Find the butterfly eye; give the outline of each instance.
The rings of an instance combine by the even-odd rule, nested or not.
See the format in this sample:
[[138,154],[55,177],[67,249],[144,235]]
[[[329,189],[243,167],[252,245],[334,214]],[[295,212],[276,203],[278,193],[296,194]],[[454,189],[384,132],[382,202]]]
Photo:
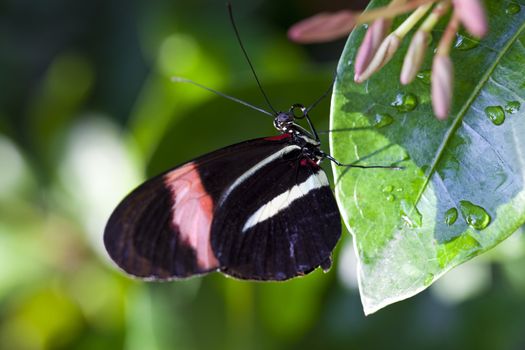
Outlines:
[[293,122],[294,121],[294,117],[293,112],[291,113],[292,112],[287,113],[281,112],[277,115],[276,119],[279,124],[288,124]]

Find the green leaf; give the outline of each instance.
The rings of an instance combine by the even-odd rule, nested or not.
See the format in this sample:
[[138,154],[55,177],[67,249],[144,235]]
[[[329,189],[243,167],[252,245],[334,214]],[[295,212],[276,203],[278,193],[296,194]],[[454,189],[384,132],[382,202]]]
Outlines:
[[[359,262],[360,291],[365,313],[372,313],[385,306],[417,294],[450,269],[493,247],[513,233],[525,220],[524,166],[525,162],[525,74],[525,2],[521,0],[521,11],[505,11],[510,3],[492,0],[485,2],[490,24],[490,34],[479,42],[460,34],[451,55],[455,68],[454,100],[450,119],[444,122],[434,119],[431,107],[428,74],[421,74],[411,85],[403,86],[399,83],[401,65],[409,40],[405,41],[394,59],[368,81],[360,85],[353,83],[353,60],[364,35],[364,27],[357,28],[350,36],[338,67],[339,76],[332,102],[331,125],[331,149],[333,156],[343,163],[351,163],[361,158],[360,164],[390,164],[398,161],[406,168],[402,171],[349,169],[335,166],[336,195],[345,223],[353,235]],[[395,105],[415,98],[417,102],[413,109]],[[491,107],[489,112],[506,113],[504,122],[485,111],[487,107]],[[442,32],[443,26],[433,34],[432,50],[436,45]],[[423,70],[430,70],[432,55],[429,49]],[[374,7],[384,5],[388,1],[371,1]]]

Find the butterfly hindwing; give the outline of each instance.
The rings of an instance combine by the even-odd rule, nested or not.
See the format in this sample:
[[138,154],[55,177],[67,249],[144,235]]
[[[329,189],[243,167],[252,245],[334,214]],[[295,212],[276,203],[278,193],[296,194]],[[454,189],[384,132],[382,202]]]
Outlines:
[[246,177],[232,189],[227,190],[227,195],[216,209],[212,226],[212,247],[224,273],[243,279],[266,280],[284,280],[308,273],[320,266],[327,268],[330,264],[331,254],[341,234],[341,225],[339,212],[325,173],[318,165],[302,155],[301,149],[294,149],[288,153],[263,165]]

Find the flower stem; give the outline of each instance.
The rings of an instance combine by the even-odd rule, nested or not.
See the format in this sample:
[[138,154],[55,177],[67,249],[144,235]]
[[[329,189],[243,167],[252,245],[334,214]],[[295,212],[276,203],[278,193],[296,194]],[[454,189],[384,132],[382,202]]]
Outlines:
[[402,38],[418,23],[421,18],[425,16],[430,9],[434,3],[428,3],[421,6],[408,17],[394,32],[398,37]]
[[454,12],[451,19],[448,24],[442,37],[439,43],[437,48],[436,55],[448,56],[450,51],[452,42],[454,39],[455,35],[459,28],[459,18],[455,12]]
[[430,32],[435,26],[439,20],[448,10],[450,6],[450,0],[439,2],[429,16],[427,17],[420,27],[420,30],[427,32]]
[[414,0],[409,2],[403,1],[404,2],[394,0],[389,6],[386,6],[375,9],[369,10],[362,14],[357,20],[357,24],[367,23],[372,21],[378,18],[393,18],[401,14],[408,12],[417,8],[424,4],[433,3],[437,0]]

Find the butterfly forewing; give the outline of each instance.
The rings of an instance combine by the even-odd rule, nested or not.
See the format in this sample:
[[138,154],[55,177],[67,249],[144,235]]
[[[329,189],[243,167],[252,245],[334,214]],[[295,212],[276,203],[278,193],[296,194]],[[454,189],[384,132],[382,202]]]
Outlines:
[[213,203],[203,190],[198,180],[199,176],[195,163],[191,162],[162,175],[149,180],[137,188],[121,202],[111,216],[105,229],[104,242],[111,258],[125,271],[138,277],[162,279],[185,277],[210,271],[217,268],[218,264],[206,240],[209,236]]

